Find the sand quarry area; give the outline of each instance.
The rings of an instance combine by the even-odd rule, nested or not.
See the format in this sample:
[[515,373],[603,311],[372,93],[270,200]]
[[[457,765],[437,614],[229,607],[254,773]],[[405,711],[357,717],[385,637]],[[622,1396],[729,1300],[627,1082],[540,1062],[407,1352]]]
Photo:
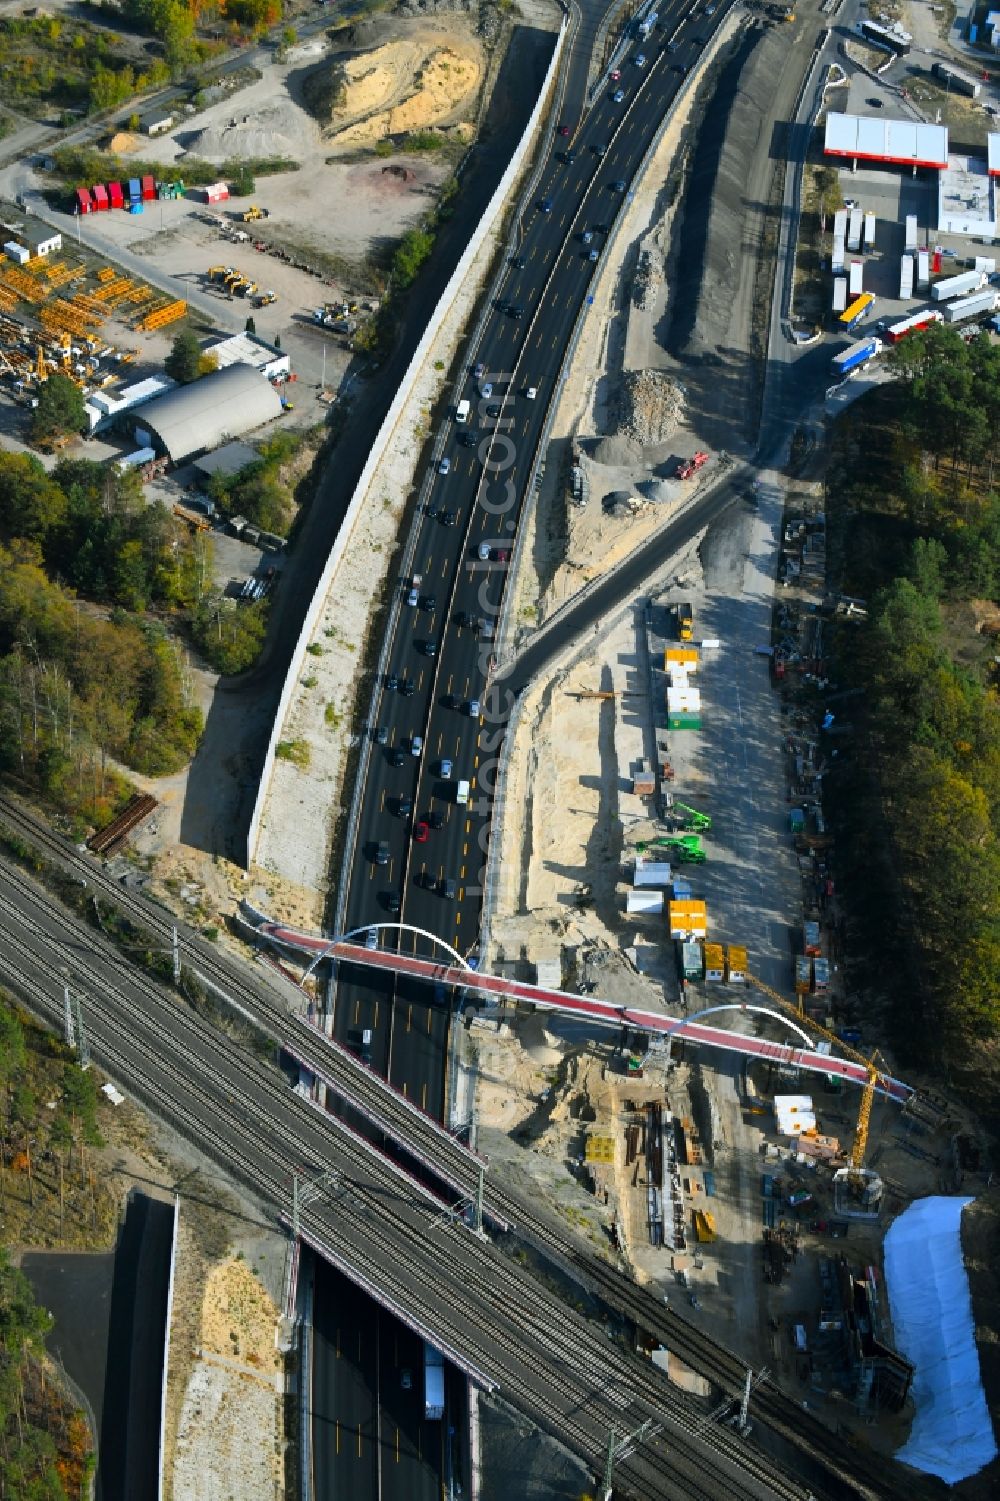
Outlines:
[[335,147],[369,145],[386,136],[431,128],[462,127],[462,134],[469,134],[485,67],[484,49],[464,16],[451,17],[447,31],[423,22],[409,24],[404,32],[369,51],[364,51],[342,64],[343,93],[331,115],[330,129]]

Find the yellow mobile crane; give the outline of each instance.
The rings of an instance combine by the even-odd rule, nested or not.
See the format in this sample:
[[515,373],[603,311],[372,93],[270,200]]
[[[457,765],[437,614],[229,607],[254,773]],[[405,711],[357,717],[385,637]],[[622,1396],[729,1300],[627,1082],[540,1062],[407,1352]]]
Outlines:
[[878,1067],[879,1054],[875,1051],[869,1059],[848,1045],[832,1031],[806,1014],[802,1008],[796,1006],[758,977],[747,971],[747,981],[791,1015],[800,1020],[833,1044],[845,1055],[865,1068],[868,1075],[862,1093],[850,1162],[850,1173],[853,1180],[859,1180],[864,1166],[872,1107],[876,1090],[880,1084],[888,1085],[888,1079]]

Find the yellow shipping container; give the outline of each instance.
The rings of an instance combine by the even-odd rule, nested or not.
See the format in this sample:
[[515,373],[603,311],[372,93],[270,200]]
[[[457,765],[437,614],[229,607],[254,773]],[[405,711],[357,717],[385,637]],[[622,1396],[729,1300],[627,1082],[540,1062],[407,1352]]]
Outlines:
[[748,962],[747,950],[744,946],[729,945],[727,949],[727,970],[726,977],[728,982],[734,984],[746,984]]
[[711,1212],[704,1210],[694,1210],[694,1224],[697,1240],[703,1243],[709,1243],[715,1241],[717,1235],[714,1217]]
[[705,977],[706,981],[719,982],[723,981],[725,974],[724,956],[722,944],[706,943],[704,947],[704,955]]
[[707,910],[705,901],[691,900],[672,900],[669,904],[668,912],[671,937],[684,939],[689,936],[704,938],[707,932]]

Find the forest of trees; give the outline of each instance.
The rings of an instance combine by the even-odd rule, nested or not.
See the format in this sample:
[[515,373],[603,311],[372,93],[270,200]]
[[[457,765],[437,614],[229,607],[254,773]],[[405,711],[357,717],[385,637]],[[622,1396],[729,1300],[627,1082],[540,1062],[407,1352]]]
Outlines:
[[[979,601],[978,619],[989,614],[1000,594],[1000,496],[991,489],[1000,440],[1000,349],[983,336],[966,343],[954,331],[938,327],[909,338],[890,356],[901,379],[855,407],[840,426],[828,480],[829,506],[840,516],[845,590],[869,598],[868,626],[845,630],[839,653],[842,678],[866,689],[866,722],[921,971],[937,1014],[927,1020],[942,1059],[992,1069],[1000,1042],[1000,715],[993,639],[975,633],[971,601]],[[890,922],[888,893],[882,923]]]
[[59,806],[100,818],[121,791],[109,760],[154,776],[176,771],[193,755],[203,725],[200,711],[191,703],[183,652],[167,630],[168,619],[182,621],[202,606],[211,582],[210,544],[189,534],[163,507],[146,505],[138,479],[83,460],[64,460],[49,474],[30,456],[0,452],[0,766],[35,785]]

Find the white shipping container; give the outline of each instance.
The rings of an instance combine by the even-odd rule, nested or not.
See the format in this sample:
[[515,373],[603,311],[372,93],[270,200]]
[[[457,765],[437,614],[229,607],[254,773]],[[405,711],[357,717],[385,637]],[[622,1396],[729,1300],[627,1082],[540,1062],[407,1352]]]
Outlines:
[[845,248],[844,237],[835,235],[834,237],[831,261],[831,268],[834,274],[838,275],[843,273],[844,269]]
[[995,258],[983,257],[978,256],[974,258],[974,269],[978,272],[986,273],[987,275],[991,275],[995,274],[997,268]]
[[876,215],[872,212],[865,213],[864,226],[864,241],[865,249],[871,251],[875,245],[876,221]]
[[642,914],[655,915],[662,914],[664,907],[664,892],[656,890],[632,889],[626,894],[626,912],[632,914]]
[[943,309],[945,321],[949,323],[956,323],[986,313],[992,314],[996,310],[1000,296],[992,291],[981,291],[974,295],[947,303]]
[[848,211],[844,209],[836,211],[834,218],[833,235],[842,239],[846,238],[848,219]]
[[633,883],[636,888],[665,887],[671,885],[672,877],[670,864],[644,855],[637,855],[635,862]]
[[848,236],[848,250],[855,251],[860,250],[863,222],[863,216],[861,208],[853,208],[850,213]]
[[862,261],[852,261],[850,264],[849,273],[850,293],[852,298],[857,297],[863,290],[863,278],[864,266]]
[[923,288],[927,286],[929,282],[929,263],[930,259],[928,250],[920,250],[918,253],[918,260],[917,283],[919,287]]
[[917,215],[907,215],[905,222],[905,230],[906,238],[905,247],[907,252],[914,251],[918,248],[918,238]]
[[845,311],[847,304],[847,279],[842,276],[834,278],[833,302],[832,309],[835,313],[841,313]]
[[903,300],[911,298],[913,290],[913,255],[905,254],[901,258],[899,299]]

